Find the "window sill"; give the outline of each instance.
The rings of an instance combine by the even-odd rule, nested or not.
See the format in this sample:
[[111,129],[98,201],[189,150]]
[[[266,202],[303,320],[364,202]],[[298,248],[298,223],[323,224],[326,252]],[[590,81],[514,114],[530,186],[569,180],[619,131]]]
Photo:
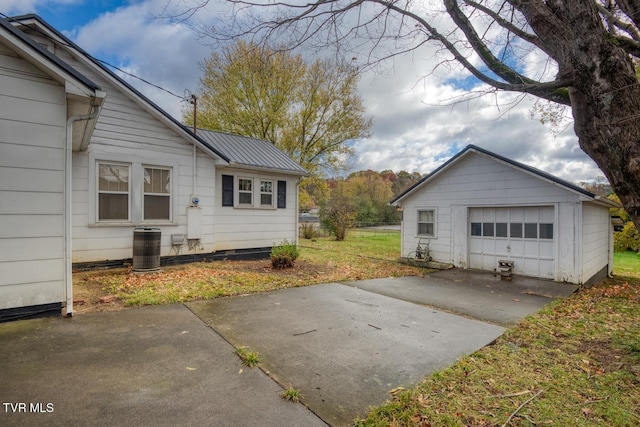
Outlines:
[[92,228],[125,227],[143,227],[166,226],[178,226],[178,223],[172,222],[143,222],[139,223],[125,222],[98,222],[89,224],[88,227]]
[[276,210],[278,209],[274,206],[261,206],[243,205],[236,205],[232,207],[238,209],[243,209],[262,210]]

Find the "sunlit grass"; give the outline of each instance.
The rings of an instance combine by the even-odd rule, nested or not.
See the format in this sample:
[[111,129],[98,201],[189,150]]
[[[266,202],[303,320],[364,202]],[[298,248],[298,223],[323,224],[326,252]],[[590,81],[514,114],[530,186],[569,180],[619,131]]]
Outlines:
[[102,287],[123,301],[126,306],[133,306],[165,304],[259,292],[324,283],[348,281],[394,276],[419,275],[425,272],[421,269],[397,263],[400,252],[400,234],[354,231],[342,243],[329,238],[309,240],[301,239],[299,245],[300,255],[293,268],[273,269],[270,260],[256,261],[217,261],[206,263],[198,263],[166,268],[159,272],[148,274],[136,274],[129,271],[77,274],[75,278],[79,286],[90,284]]

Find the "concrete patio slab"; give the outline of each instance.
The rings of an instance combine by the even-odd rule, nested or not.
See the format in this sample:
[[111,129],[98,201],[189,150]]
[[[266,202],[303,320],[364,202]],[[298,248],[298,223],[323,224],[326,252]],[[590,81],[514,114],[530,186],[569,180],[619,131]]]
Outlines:
[[285,401],[279,395],[282,388],[260,370],[243,367],[233,348],[183,305],[169,305],[81,315],[71,319],[55,318],[20,321],[0,324],[0,418],[1,426],[207,426],[323,426],[327,425],[302,405]]
[[395,298],[445,310],[449,312],[503,326],[511,326],[528,315],[536,312],[556,298],[565,297],[576,291],[578,286],[519,276],[514,276],[511,281],[505,281],[490,273],[467,270],[452,269],[437,272],[425,277],[407,277],[376,279],[348,282],[344,284]]
[[260,353],[263,361],[260,366],[285,387],[290,385],[302,392],[304,403],[329,424],[335,426],[348,426],[357,415],[364,415],[370,405],[380,404],[390,397],[389,392],[394,387],[415,385],[432,372],[452,364],[461,356],[473,352],[496,339],[505,330],[501,327],[435,310],[423,306],[344,285],[334,283],[237,297],[187,303],[188,307],[235,346],[245,346]]

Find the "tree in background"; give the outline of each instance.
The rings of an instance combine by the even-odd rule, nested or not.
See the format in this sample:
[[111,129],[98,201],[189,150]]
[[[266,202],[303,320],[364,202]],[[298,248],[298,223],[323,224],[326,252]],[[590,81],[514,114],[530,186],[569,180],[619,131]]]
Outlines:
[[347,185],[345,181],[337,181],[328,198],[323,204],[320,210],[320,218],[323,228],[335,236],[337,241],[343,241],[349,229],[354,227],[357,214],[355,205],[353,201],[354,197],[353,190]]
[[[372,121],[364,116],[365,108],[357,91],[358,75],[356,70],[344,62],[317,59],[307,64],[303,58],[288,51],[266,48],[240,40],[220,53],[215,52],[202,64],[203,74],[200,80],[197,123],[200,127],[268,140],[285,152],[313,175],[325,169],[340,169],[353,153],[349,141],[368,137]],[[183,122],[193,124],[192,113],[185,108],[183,112]]]
[[395,223],[399,222],[398,214],[395,208],[388,205],[389,202],[393,197],[392,185],[390,181],[385,179],[383,175],[377,172],[368,170],[353,173],[346,179],[345,184],[350,190],[353,195],[353,203],[356,209],[356,222],[362,225],[374,225],[384,223]]
[[[225,40],[231,37],[251,37],[255,40],[288,40],[289,46],[314,45],[319,49],[333,48],[347,57],[358,55],[371,64],[430,45],[434,46],[438,61],[428,64],[425,75],[440,66],[449,68],[455,62],[484,84],[485,92],[510,91],[525,94],[570,107],[580,148],[592,158],[607,178],[636,226],[640,228],[640,121],[638,117],[640,98],[640,82],[633,65],[640,57],[640,0],[510,0],[500,1],[478,0],[444,0],[436,2],[423,2],[408,0],[312,0],[306,3],[245,0],[228,0],[233,6],[226,20],[207,30],[212,38]],[[209,2],[204,0],[184,13],[191,16]]]

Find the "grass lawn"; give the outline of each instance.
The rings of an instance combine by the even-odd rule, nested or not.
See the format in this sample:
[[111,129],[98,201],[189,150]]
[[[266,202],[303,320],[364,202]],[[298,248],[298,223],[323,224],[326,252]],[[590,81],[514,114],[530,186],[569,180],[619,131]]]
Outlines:
[[[640,256],[630,253],[615,253],[615,277],[556,302],[510,329],[493,344],[459,360],[455,365],[431,375],[415,388],[393,391],[387,403],[371,409],[367,417],[355,421],[358,426],[631,426],[640,425]],[[292,270],[272,270],[269,261],[220,261],[167,268],[158,274],[137,275],[125,270],[74,274],[75,289],[80,292],[91,290],[86,297],[90,309],[97,294],[117,296],[116,307],[166,303],[256,292],[321,283],[381,277],[424,274],[424,270],[397,263],[400,244],[400,233],[368,233],[354,231],[343,243],[328,239],[300,240],[300,257]]]
[[[423,269],[397,263],[400,247],[400,234],[396,232],[374,232],[352,231],[347,240],[340,242],[327,238],[312,240],[301,240],[299,244],[300,255],[293,269],[272,270],[270,260],[252,261],[218,261],[207,263],[199,263],[163,268],[161,272],[150,274],[135,274],[126,269],[106,271],[74,273],[74,300],[78,301],[77,313],[107,309],[119,309],[123,306],[133,306],[162,304],[259,292],[324,283],[385,277],[425,274]],[[111,295],[118,298],[107,304],[99,304],[99,298]]]
[[530,316],[508,331],[493,344],[459,360],[454,366],[431,375],[415,388],[398,392],[385,404],[371,409],[367,418],[356,421],[358,426],[522,426],[548,425],[559,426],[640,426],[640,259],[636,253],[615,253],[616,276],[570,297],[553,303],[537,314]]

